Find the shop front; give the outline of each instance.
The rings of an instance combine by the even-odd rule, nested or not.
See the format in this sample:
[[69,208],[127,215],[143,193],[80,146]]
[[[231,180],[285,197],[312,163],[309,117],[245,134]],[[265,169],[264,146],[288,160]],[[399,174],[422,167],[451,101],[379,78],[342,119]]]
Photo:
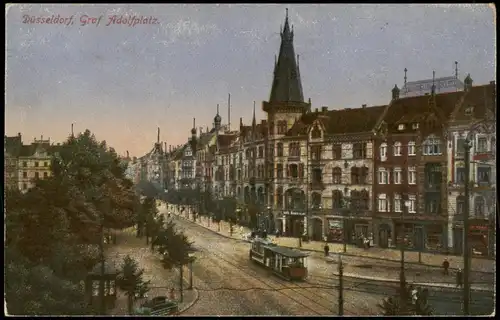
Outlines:
[[411,250],[425,252],[443,252],[444,249],[447,249],[446,242],[446,226],[440,222],[418,223],[406,223],[395,223],[395,243],[398,248],[401,243],[404,243],[406,250]]
[[485,257],[490,255],[490,249],[489,251],[490,243],[489,239],[493,233],[488,229],[490,229],[488,225],[487,221],[477,220],[470,220],[469,242],[472,252],[472,254],[476,256],[485,256]]
[[339,243],[343,243],[344,241],[344,235],[343,231],[344,231],[342,218],[326,218],[327,223],[326,226],[327,228],[326,233],[326,237],[328,242]]
[[298,237],[302,236],[307,225],[304,225],[306,216],[305,212],[289,211],[283,211],[284,221],[284,229],[283,231],[285,236],[290,237]]

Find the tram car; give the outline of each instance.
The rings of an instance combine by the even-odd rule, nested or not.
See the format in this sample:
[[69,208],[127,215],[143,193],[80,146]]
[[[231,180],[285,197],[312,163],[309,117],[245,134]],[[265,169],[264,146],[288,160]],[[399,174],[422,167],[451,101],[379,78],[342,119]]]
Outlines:
[[276,275],[290,281],[304,280],[307,276],[307,271],[306,262],[307,254],[299,251],[277,245],[266,239],[256,238],[252,242],[249,254],[250,260],[258,264],[271,271]]

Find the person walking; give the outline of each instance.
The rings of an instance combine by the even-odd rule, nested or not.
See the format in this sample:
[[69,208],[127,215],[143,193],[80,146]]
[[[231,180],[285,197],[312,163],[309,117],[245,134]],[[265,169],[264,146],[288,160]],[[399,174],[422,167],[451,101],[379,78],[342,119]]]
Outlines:
[[445,258],[442,265],[443,267],[444,276],[445,275],[449,275],[449,261]]
[[329,254],[329,251],[330,249],[327,242],[326,244],[325,242],[324,249],[324,253],[326,258]]
[[456,277],[457,288],[461,288],[463,285],[463,274],[461,268],[460,268],[457,270]]

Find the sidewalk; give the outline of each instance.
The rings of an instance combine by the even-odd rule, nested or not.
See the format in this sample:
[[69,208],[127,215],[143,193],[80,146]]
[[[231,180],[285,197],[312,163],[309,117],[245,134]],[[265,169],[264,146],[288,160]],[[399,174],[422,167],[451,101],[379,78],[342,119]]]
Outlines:
[[[330,250],[330,254],[339,253],[346,256],[354,256],[389,261],[400,261],[400,251],[396,249],[386,249],[374,247],[367,250],[351,245],[347,245],[347,252],[343,253],[343,244],[329,243]],[[405,251],[405,260],[407,264],[415,264],[432,267],[441,268],[443,260],[447,258],[450,264],[450,270],[455,270],[463,267],[463,257],[459,256],[430,253],[421,253],[421,259],[422,263],[418,263],[418,252],[409,251]],[[251,232],[249,229],[244,227],[241,233],[240,226],[234,225],[234,231],[232,237],[229,232],[229,223],[221,220],[219,231],[217,225],[211,222],[209,227],[208,217],[202,217],[202,221],[196,221],[197,224],[218,233],[227,238],[242,240],[245,235]],[[278,245],[286,247],[298,249],[304,251],[323,252],[324,242],[314,241],[306,242],[302,241],[302,247],[298,248],[298,239],[287,237],[277,237],[270,235],[269,238]],[[491,273],[495,272],[496,264],[495,260],[476,258],[471,258],[471,271]],[[185,219],[185,213],[180,214],[175,210],[170,210],[175,214],[179,215]],[[190,221],[192,222],[192,216],[189,214]]]
[[[179,274],[177,269],[169,270],[165,270],[161,264],[158,255],[152,252],[146,244],[145,238],[138,239],[132,229],[128,229],[117,233],[117,244],[107,248],[105,252],[106,257],[119,269],[125,256],[129,255],[138,262],[140,268],[144,268],[144,280],[150,280],[150,290],[147,294],[150,299],[156,296],[169,296],[169,289],[174,287],[176,300],[179,304],[179,314],[184,312],[195,304],[199,298],[199,294],[196,289],[188,290],[188,278],[189,274],[185,268],[184,273],[184,279],[183,302],[179,301],[180,294],[179,285]],[[117,298],[115,307],[112,312],[113,315],[127,315],[127,298],[124,292],[117,288]],[[140,299],[135,302],[134,308],[140,305],[144,300]]]
[[[447,282],[436,282],[432,283],[428,282],[421,282],[413,280],[407,279],[408,283],[420,286],[440,288],[444,288],[455,289],[458,291],[462,291],[464,289],[456,287],[456,284]],[[362,276],[358,274],[343,273],[344,277],[360,279],[363,279],[368,281],[381,282],[399,283],[400,281],[396,279],[389,279],[380,277],[370,276]],[[494,289],[481,285],[475,285],[471,285],[471,290],[475,291],[490,292],[494,292]],[[338,273],[334,273],[334,277],[338,277]]]

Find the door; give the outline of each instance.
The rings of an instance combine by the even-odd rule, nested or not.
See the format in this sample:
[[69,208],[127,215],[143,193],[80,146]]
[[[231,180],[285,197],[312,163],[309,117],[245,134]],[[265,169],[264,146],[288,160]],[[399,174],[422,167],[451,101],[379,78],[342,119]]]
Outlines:
[[463,229],[461,228],[454,228],[453,231],[453,242],[454,246],[453,246],[455,255],[456,254],[462,254],[463,246]]

